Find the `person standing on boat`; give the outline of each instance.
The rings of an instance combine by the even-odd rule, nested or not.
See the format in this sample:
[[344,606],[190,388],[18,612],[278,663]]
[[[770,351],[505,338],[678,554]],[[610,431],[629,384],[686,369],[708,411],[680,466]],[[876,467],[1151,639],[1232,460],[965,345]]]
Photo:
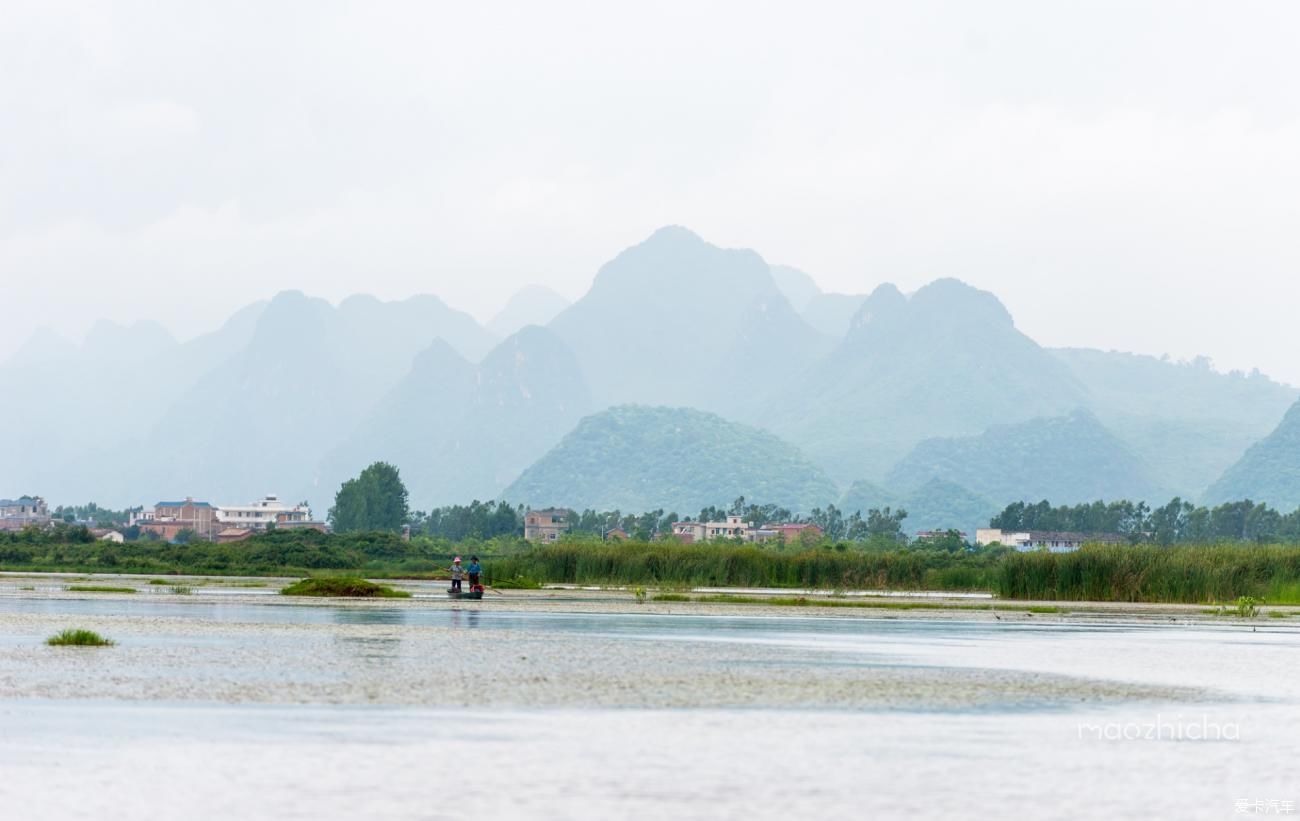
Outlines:
[[456,556],[451,567],[451,589],[455,591],[460,592],[462,588],[463,572],[461,561],[461,557]]
[[477,556],[471,556],[469,564],[467,568],[469,583],[472,591],[478,588],[482,569]]

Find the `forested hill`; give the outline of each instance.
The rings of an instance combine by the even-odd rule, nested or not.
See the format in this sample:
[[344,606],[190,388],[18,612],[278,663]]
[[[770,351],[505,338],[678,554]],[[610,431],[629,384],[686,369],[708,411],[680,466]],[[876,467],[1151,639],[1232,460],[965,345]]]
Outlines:
[[743,496],[806,512],[834,501],[839,496],[834,483],[796,448],[767,432],[725,420],[721,416],[685,408],[618,406],[585,418],[563,440],[502,493],[500,497],[534,506],[554,505],[575,508],[642,510],[661,508],[687,514],[714,503],[717,499]]
[[1206,502],[1217,503],[1239,499],[1249,499],[1288,511],[1300,507],[1300,401],[1288,411],[1275,430],[1248,450],[1240,461],[1227,470],[1221,479],[1214,484],[1206,494]]
[[1050,498],[1077,503],[1103,497],[1117,497],[1153,501],[1169,495],[1151,479],[1143,461],[1087,411],[1079,410],[1068,415],[992,427],[978,436],[958,438],[936,438],[921,443],[889,473],[888,486],[896,488],[916,488],[935,478],[949,480],[999,504],[1017,500]]

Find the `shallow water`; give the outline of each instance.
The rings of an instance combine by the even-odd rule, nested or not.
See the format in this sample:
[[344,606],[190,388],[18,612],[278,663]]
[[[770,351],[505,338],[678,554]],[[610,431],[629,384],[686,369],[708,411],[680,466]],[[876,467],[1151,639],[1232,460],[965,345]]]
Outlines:
[[[503,611],[410,603],[365,607],[297,606],[248,601],[5,598],[0,603],[0,818],[293,818],[853,817],[1238,818],[1239,800],[1270,802],[1275,814],[1300,798],[1295,760],[1300,750],[1300,633],[1282,626],[1018,623],[898,618],[782,618]],[[45,648],[39,641],[64,626],[92,626],[120,642],[108,650]]]

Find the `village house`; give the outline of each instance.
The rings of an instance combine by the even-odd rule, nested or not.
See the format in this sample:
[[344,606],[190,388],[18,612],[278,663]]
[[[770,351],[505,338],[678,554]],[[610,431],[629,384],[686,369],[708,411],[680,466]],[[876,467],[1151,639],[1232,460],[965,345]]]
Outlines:
[[529,511],[525,514],[524,535],[527,540],[537,542],[553,542],[558,541],[562,534],[568,531],[570,524],[567,519],[569,511],[561,509],[544,509],[546,510]]
[[29,526],[44,527],[50,523],[51,519],[46,503],[41,497],[23,496],[17,499],[0,499],[0,530],[7,531],[17,531]]
[[674,535],[684,543],[704,542],[713,539],[740,539],[750,542],[765,542],[783,539],[787,541],[821,537],[823,531],[816,525],[804,523],[771,523],[756,527],[738,515],[728,515],[726,521],[712,522],[680,521],[674,524]]
[[225,528],[245,529],[263,531],[272,526],[279,528],[308,527],[321,525],[312,521],[310,508],[305,505],[288,505],[280,501],[276,495],[267,495],[262,499],[245,506],[233,506],[221,505],[216,510],[217,521]]
[[167,541],[173,541],[181,531],[190,530],[201,538],[212,539],[221,528],[216,516],[216,508],[208,502],[195,500],[191,497],[187,497],[182,501],[162,501],[155,504],[152,519],[140,519],[138,524],[142,532],[150,532]]
[[816,525],[808,523],[771,523],[756,527],[738,515],[728,515],[726,521],[714,522],[679,521],[673,524],[673,534],[680,541],[686,544],[704,542],[714,539],[740,539],[744,541],[759,543],[781,540],[789,542],[820,539],[824,532]]
[[770,523],[760,527],[756,532],[754,541],[764,542],[776,540],[791,543],[821,540],[824,531],[818,526],[810,523]]
[[1054,553],[1072,552],[1087,544],[1122,544],[1127,542],[1124,536],[1118,534],[1044,531],[1005,531],[995,528],[981,528],[976,531],[976,545],[983,546],[995,543],[1010,547],[1022,552],[1045,550]]
[[679,521],[673,524],[673,532],[679,541],[689,544],[722,538],[739,538],[744,539],[750,535],[753,528],[752,523],[744,521],[742,517],[737,515],[728,515],[725,522],[699,522],[688,520]]

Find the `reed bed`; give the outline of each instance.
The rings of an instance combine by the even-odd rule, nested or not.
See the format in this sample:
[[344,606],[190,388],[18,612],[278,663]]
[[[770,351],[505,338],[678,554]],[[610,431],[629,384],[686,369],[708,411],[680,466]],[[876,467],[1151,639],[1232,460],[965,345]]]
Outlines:
[[135,588],[119,586],[93,585],[68,585],[65,590],[72,592],[106,593],[125,594],[133,594],[137,592]]
[[1008,554],[1002,559],[995,591],[1003,598],[1048,600],[1177,603],[1231,602],[1249,596],[1273,604],[1300,603],[1300,546],[1237,544],[1200,546],[1092,545],[1071,553],[1032,552]]
[[841,551],[818,549],[797,553],[785,553],[749,546],[709,544],[695,545],[656,542],[605,544],[577,543],[540,546],[523,554],[491,561],[486,569],[491,578],[526,578],[552,583],[630,585],[683,588],[700,586],[841,589],[967,590],[990,589],[997,584],[996,560],[982,555],[959,555],[917,550],[877,551]]
[[282,589],[280,594],[291,596],[341,597],[358,598],[410,598],[410,593],[374,583],[364,579],[345,577],[320,577],[303,579]]

